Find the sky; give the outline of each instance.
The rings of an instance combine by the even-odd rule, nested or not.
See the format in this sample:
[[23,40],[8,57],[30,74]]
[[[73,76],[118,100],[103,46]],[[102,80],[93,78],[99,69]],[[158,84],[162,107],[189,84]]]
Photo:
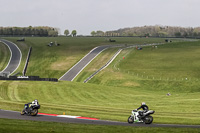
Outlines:
[[71,32],[72,30],[76,30],[78,35],[90,35],[91,31],[95,31],[100,30],[105,32],[106,31],[116,30],[122,28],[149,25],[177,26],[186,27],[199,27],[200,23],[199,10],[200,0],[0,0],[0,27],[10,27],[15,26],[19,27],[36,26],[48,26],[58,28],[61,30],[61,34],[64,34],[64,30],[67,29]]

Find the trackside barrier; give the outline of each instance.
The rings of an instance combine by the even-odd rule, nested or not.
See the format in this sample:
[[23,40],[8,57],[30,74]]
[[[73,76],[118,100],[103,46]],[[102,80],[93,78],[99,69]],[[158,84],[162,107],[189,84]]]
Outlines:
[[120,71],[126,73],[131,76],[133,76],[146,80],[153,80],[168,81],[199,81],[200,79],[196,78],[188,77],[163,77],[151,75],[148,75],[148,74],[144,72],[142,73],[143,72],[138,73],[138,72],[125,71],[118,68],[115,68],[116,71]]
[[54,78],[41,78],[38,76],[29,76],[25,77],[23,76],[19,77],[15,76],[9,76],[9,78],[0,76],[0,80],[10,80],[25,81],[49,81],[58,82],[58,79]]
[[32,49],[32,47],[30,47],[27,57],[27,58],[22,74],[23,72],[23,76],[25,76],[27,68],[29,61]]

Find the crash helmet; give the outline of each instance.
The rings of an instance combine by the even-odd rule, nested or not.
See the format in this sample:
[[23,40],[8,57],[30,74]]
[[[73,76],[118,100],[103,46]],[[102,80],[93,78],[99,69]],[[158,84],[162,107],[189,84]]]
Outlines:
[[142,102],[141,105],[146,105],[146,103],[144,102]]
[[36,100],[35,98],[34,102],[38,102],[37,98]]

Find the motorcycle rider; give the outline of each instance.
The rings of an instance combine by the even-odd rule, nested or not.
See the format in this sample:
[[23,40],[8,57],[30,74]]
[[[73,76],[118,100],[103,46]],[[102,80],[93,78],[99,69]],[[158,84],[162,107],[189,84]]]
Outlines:
[[32,110],[32,107],[38,105],[39,103],[37,99],[36,99],[33,101],[32,102],[29,106],[30,110]]
[[138,113],[140,114],[137,116],[140,120],[143,115],[143,113],[146,113],[149,109],[145,102],[142,102],[140,107],[135,110],[139,111],[137,110],[142,109],[144,110],[140,110]]

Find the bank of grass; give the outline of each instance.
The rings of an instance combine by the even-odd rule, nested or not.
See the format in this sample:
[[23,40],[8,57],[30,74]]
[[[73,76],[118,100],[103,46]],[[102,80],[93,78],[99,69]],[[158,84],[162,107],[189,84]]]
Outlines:
[[[198,82],[200,79],[199,73],[200,71],[199,65],[200,67],[199,53],[200,55],[200,41],[194,42],[185,42],[171,43],[160,45],[156,48],[150,47],[144,47],[143,50],[127,49],[122,52],[117,58],[109,67],[109,71],[114,71],[113,74],[118,74],[120,75],[127,74],[131,76],[128,79],[124,77],[127,81],[133,78],[149,80],[154,80],[175,81],[192,80]],[[95,77],[90,83],[94,83],[98,82],[98,79],[102,83],[107,82],[109,83],[116,78],[119,79],[119,77],[116,77],[110,81],[110,77],[113,77],[112,73],[107,76],[102,76],[108,72],[105,71]],[[121,58],[125,57],[125,59]],[[121,80],[118,81],[122,82]]]
[[[22,51],[23,56],[21,65],[17,71],[21,73],[24,67],[25,62],[29,47],[32,46],[33,49],[29,64],[27,71],[27,75],[33,75],[48,78],[59,78],[76,63],[83,57],[91,50],[95,47],[102,45],[126,44],[140,44],[149,43],[164,42],[165,38],[139,38],[127,37],[111,38],[117,41],[115,42],[110,42],[108,41],[108,37],[27,37],[25,38],[25,42],[17,42],[18,37],[13,37],[11,38],[5,38],[17,44]],[[55,42],[60,44],[60,46],[56,46],[54,45],[51,47],[46,46],[51,42]]]
[[116,126],[96,125],[76,124],[61,123],[49,122],[30,121],[20,120],[0,119],[0,128],[1,132],[12,133],[20,132],[21,133],[28,133],[26,132],[33,133],[38,132],[47,133],[51,132],[58,133],[72,133],[70,132],[77,133],[81,133],[79,132],[86,133],[110,133],[112,132],[119,133],[142,132],[146,133],[147,132],[161,133],[176,132],[186,132],[190,133],[199,132],[199,129],[197,128],[165,128],[153,127],[155,128],[147,127],[136,127],[120,126]]
[[[37,98],[42,106],[41,107],[40,112],[61,114],[64,112],[69,115],[78,115],[98,118],[104,120],[109,120],[126,121],[132,110],[138,107],[142,101],[147,101],[146,102],[150,108],[156,111],[154,115],[154,123],[199,124],[200,124],[199,115],[200,98],[199,100],[200,91],[199,89],[200,83],[196,80],[198,77],[195,73],[198,69],[198,56],[199,42],[183,42],[181,43],[171,43],[160,46],[156,49],[152,49],[152,47],[144,47],[143,50],[139,51],[132,49],[124,50],[111,65],[102,71],[86,84],[75,82],[38,82],[0,81],[0,109],[16,110],[19,111],[23,108],[23,104]],[[26,44],[27,43],[37,50],[32,56],[32,64],[29,69],[30,75],[38,75],[42,77],[58,77],[62,74],[80,59],[94,47],[100,44],[112,44],[105,41],[105,38],[87,38],[85,41],[84,38],[58,38],[61,45],[60,47],[47,47],[46,44],[52,39],[58,39],[56,38],[27,38]],[[148,39],[128,38],[121,38],[116,42],[125,43],[138,43],[143,43]],[[168,72],[175,76],[181,77],[188,73],[189,70],[189,76],[195,78],[195,80],[175,80],[175,78],[167,80],[170,75]],[[182,75],[176,69],[172,72],[170,68],[172,61],[172,66],[178,69],[180,65],[183,72]],[[115,51],[109,50],[105,53],[105,58],[110,58],[111,55],[106,53]],[[85,78],[83,73],[81,74],[77,81],[81,81]],[[160,71],[164,73],[162,79],[157,78]],[[93,69],[92,65],[85,69],[85,70],[89,71]],[[156,78],[147,78],[144,76],[153,76]],[[172,95],[170,96],[165,96],[169,91]],[[149,39],[152,41],[158,42],[160,40]],[[103,53],[96,58],[104,57]],[[98,60],[94,60],[93,64],[97,64]],[[145,70],[142,68],[145,68],[146,75],[143,74]],[[192,65],[190,66],[186,63],[187,62]],[[182,58],[180,57],[187,57],[187,59]],[[179,64],[184,61],[183,65]],[[163,62],[166,66],[162,66]],[[59,71],[55,69],[59,67]],[[178,59],[173,60],[174,57]],[[138,75],[132,73],[136,73],[137,71]],[[69,44],[66,42],[72,42]],[[160,58],[164,58],[164,61]]]
[[[200,124],[199,116],[200,118],[199,107],[199,98],[200,92],[184,92],[180,90],[171,91],[172,96],[166,96],[166,94],[169,90],[158,88],[160,85],[165,86],[173,86],[173,83],[157,82],[159,83],[154,82],[154,86],[149,86],[150,82],[148,81],[144,81],[137,86],[127,87],[115,87],[102,85],[88,84],[68,82],[34,82],[4,81],[0,81],[1,86],[0,89],[0,107],[1,109],[22,111],[24,103],[30,102],[35,99],[38,99],[41,105],[41,109],[38,111],[45,113],[63,114],[64,111],[68,115],[91,117],[98,118],[104,120],[109,120],[122,121],[126,122],[128,117],[131,113],[131,110],[137,108],[140,104],[141,101],[146,101],[150,108],[151,109],[157,111],[154,115],[154,123],[165,123],[188,124]],[[184,86],[185,83],[180,83],[180,88]],[[190,91],[194,91],[191,88]],[[157,89],[154,90],[155,86]]]
[[200,42],[198,41],[196,42],[182,42],[166,44],[158,46],[157,48],[147,47],[140,51],[135,50],[135,51],[128,55],[127,54],[126,60],[124,60],[120,63],[118,65],[119,68],[130,73],[137,73],[141,76],[142,75],[145,77],[154,77],[154,79],[175,79],[179,80],[183,78],[186,79],[200,79],[199,73],[200,71],[200,67],[199,69],[200,63],[199,57],[200,51]]
[[[67,37],[69,38],[63,37],[27,37],[25,42],[19,42],[15,41],[19,38],[4,38],[10,40],[17,44],[22,51],[23,55],[25,59],[28,52],[28,48],[31,46],[33,48],[32,51],[29,64],[27,71],[27,75],[34,75],[42,77],[51,78],[59,78],[69,69],[92,49],[97,46],[106,44],[110,43],[103,38],[77,38]],[[46,46],[51,42],[55,43],[55,42],[60,44],[60,46],[57,46],[53,45],[52,47]],[[24,66],[24,63],[22,63],[19,68],[18,71],[22,71]]]
[[[198,114],[200,105],[199,92],[200,92],[199,83],[199,69],[200,63],[199,59],[200,43],[199,41],[195,42],[182,42],[166,44],[156,47],[144,47],[143,50],[127,49],[121,52],[121,53],[113,63],[106,69],[102,71],[91,80],[88,82],[94,84],[99,84],[107,86],[115,86],[123,88],[137,89],[141,94],[142,99],[133,100],[133,102],[144,101],[148,101],[148,104],[153,98],[156,105],[152,105],[159,107],[154,110],[163,110],[158,112],[162,117],[155,119],[159,119],[165,123],[168,123],[167,120],[170,115],[173,120],[170,120],[170,122],[175,121],[186,121],[185,116],[191,117],[190,121],[197,116],[190,116],[195,112]],[[144,92],[148,92],[149,96],[142,95]],[[156,95],[159,91],[163,97]],[[167,100],[163,102],[163,98],[170,98]],[[171,96],[166,96],[167,92],[171,94]],[[166,111],[168,112],[169,116],[166,115]],[[186,108],[190,108],[192,110],[187,110]],[[166,109],[165,106],[171,107]],[[138,95],[136,92],[136,98]]]
[[0,71],[4,70],[4,69],[7,65],[9,61],[11,55],[10,52],[9,48],[7,46],[0,42]]

